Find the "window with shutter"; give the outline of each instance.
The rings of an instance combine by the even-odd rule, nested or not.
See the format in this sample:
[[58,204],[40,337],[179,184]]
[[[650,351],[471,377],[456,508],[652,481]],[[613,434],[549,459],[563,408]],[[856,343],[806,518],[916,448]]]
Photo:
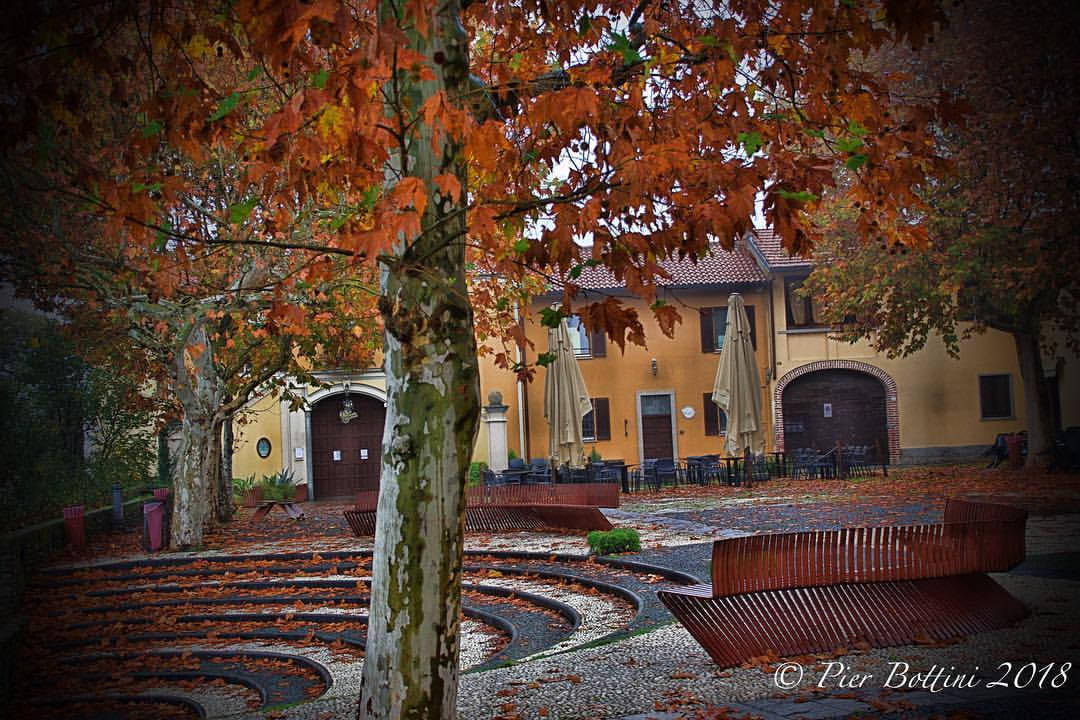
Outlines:
[[703,410],[702,414],[704,419],[706,436],[718,436],[726,433],[726,416],[722,409],[712,401],[712,392],[703,393]]
[[574,348],[575,356],[580,358],[601,357],[606,356],[606,338],[603,330],[596,330],[589,332],[582,323],[581,318],[575,314],[567,318],[567,324],[569,331],[571,342]]
[[[727,321],[727,307],[709,307],[699,310],[700,321],[701,343],[702,352],[710,353],[720,351],[723,345]],[[755,307],[746,304],[745,308],[750,329],[752,346],[756,351],[756,328]]]
[[582,437],[585,442],[592,442],[603,440],[610,440],[610,430],[609,407],[607,398],[591,398],[592,410],[582,418]]

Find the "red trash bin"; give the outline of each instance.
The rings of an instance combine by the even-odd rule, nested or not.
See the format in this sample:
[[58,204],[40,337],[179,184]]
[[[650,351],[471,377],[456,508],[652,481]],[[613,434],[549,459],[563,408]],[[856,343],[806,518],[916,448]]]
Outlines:
[[148,502],[143,504],[144,522],[144,547],[151,551],[157,551],[163,548],[164,507],[164,502]]
[[1010,468],[1017,468],[1021,467],[1023,463],[1022,456],[1022,447],[1023,439],[1021,435],[1017,434],[1008,434],[1005,438],[1008,456],[1008,464]]
[[84,505],[68,506],[62,509],[66,539],[73,549],[79,550],[85,547],[86,541],[85,532]]

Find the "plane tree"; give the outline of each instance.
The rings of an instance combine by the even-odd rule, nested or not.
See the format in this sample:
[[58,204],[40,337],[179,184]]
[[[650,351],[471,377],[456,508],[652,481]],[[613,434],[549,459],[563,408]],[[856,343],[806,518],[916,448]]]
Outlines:
[[[1080,179],[1080,135],[1074,120],[1080,108],[1076,79],[1077,65],[1072,31],[1080,17],[1074,6],[1039,1],[1022,5],[995,1],[949,8],[949,25],[917,53],[891,47],[882,57],[908,74],[904,92],[940,95],[944,105],[933,140],[952,161],[950,172],[922,185],[923,212],[906,215],[904,225],[922,229],[929,242],[910,248],[893,244],[883,233],[864,234],[857,225],[865,205],[837,191],[817,216],[825,239],[816,247],[820,262],[805,286],[820,302],[824,319],[837,325],[837,335],[852,341],[864,338],[889,355],[906,355],[922,349],[930,335],[940,335],[949,353],[960,354],[962,340],[991,328],[1012,335],[1023,387],[1030,463],[1048,462],[1053,445],[1053,413],[1044,359],[1080,351],[1080,248],[1074,235],[1080,223],[1080,205],[1072,189]],[[996,50],[1008,42],[1017,48],[1006,64],[999,61]]]

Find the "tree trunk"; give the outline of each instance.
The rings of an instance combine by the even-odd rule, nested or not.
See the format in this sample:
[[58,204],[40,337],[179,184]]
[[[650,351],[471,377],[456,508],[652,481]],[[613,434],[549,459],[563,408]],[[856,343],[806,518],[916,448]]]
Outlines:
[[170,544],[173,549],[186,549],[201,546],[205,522],[211,517],[213,483],[220,471],[220,422],[214,422],[223,397],[223,385],[214,367],[212,349],[200,319],[190,330],[176,358],[176,385],[177,395],[183,409],[182,428],[182,441],[175,475]]
[[233,514],[232,489],[233,429],[232,416],[230,413],[221,423],[220,467],[214,487],[216,488],[215,517],[220,524],[231,521]]
[[1047,465],[1052,457],[1053,423],[1048,384],[1044,376],[1039,338],[1037,334],[1016,332],[1014,337],[1024,392],[1024,398],[1027,423],[1028,465]]
[[[443,131],[433,149],[431,128],[422,125],[412,147],[395,161],[412,176],[424,178],[430,195],[421,226],[428,230],[416,238],[403,238],[390,265],[383,265],[380,309],[385,322],[385,368],[388,389],[367,643],[358,718],[453,719],[456,715],[461,599],[460,590],[464,535],[464,485],[479,423],[480,399],[473,319],[465,282],[464,241],[466,226],[461,198],[433,194],[435,175],[452,174],[466,187],[466,170],[461,141]],[[454,0],[437,9],[426,38],[410,32],[412,46],[428,58],[436,77],[423,83],[405,71],[398,76],[399,91],[415,108],[441,89],[458,106],[467,87],[467,38],[458,21],[460,5]],[[379,22],[394,22],[393,3],[383,2]]]

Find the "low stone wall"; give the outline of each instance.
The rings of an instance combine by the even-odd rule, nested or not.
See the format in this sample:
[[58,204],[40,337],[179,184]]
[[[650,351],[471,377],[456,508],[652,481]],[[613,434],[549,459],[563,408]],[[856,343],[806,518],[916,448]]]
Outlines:
[[[28,577],[36,567],[65,546],[66,542],[63,517],[27,527],[0,537],[0,617],[11,617],[17,612],[19,600]],[[111,505],[86,512],[84,521],[87,535],[108,531],[112,525]],[[141,522],[142,504],[154,498],[143,496],[124,502],[125,522]]]
[[983,459],[987,462],[991,459],[984,454],[990,446],[990,442],[983,445],[949,446],[913,447],[907,447],[901,448],[899,465],[914,465],[957,462],[977,461]]
[[[21,596],[28,579],[36,567],[47,560],[66,545],[63,517],[27,527],[0,537],[0,707],[6,706],[10,692],[13,666],[19,639],[24,623],[23,619],[17,615]],[[84,521],[87,536],[109,530],[112,524],[112,507],[108,506],[86,512]],[[154,498],[150,496],[143,496],[124,502],[124,522],[141,522],[142,504]]]

